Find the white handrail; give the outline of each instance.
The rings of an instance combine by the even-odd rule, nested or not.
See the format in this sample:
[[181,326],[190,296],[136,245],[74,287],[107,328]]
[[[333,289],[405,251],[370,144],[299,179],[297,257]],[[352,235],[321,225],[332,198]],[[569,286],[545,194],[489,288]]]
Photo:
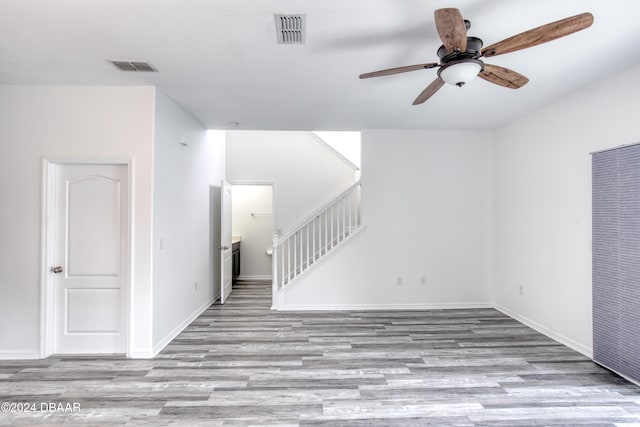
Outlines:
[[361,183],[357,182],[333,199],[323,207],[317,210],[305,220],[283,236],[273,235],[273,297],[276,302],[278,290],[289,284],[340,245],[361,226]]
[[318,209],[301,221],[288,232],[281,236],[278,240],[283,240],[288,238],[303,227],[314,218],[320,214],[326,211],[328,207],[329,207],[344,196],[349,193],[355,188],[362,187],[361,181],[357,181],[343,192],[336,196],[324,205]]

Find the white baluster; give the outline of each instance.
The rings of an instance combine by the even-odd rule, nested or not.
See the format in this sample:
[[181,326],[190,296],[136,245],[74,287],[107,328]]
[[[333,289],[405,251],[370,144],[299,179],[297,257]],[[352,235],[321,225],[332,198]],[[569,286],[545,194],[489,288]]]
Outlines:
[[346,220],[346,215],[347,211],[346,206],[346,197],[345,197],[341,199],[341,204],[342,218],[343,216],[341,235],[342,233],[342,238],[343,240],[346,236],[347,225]]
[[325,210],[324,214],[325,220],[325,228],[324,243],[323,247],[324,251],[325,254],[328,248],[329,223],[328,222],[328,210]]
[[290,283],[291,281],[291,238],[290,236],[287,240],[287,282]]
[[299,250],[300,262],[300,266],[299,270],[296,270],[297,274],[301,273],[304,267],[303,262],[303,236],[302,227],[299,231],[300,236],[299,241]]
[[340,199],[336,201],[336,206],[335,204],[336,210],[336,244],[340,243],[341,237],[342,223],[342,210],[341,203]]
[[348,233],[350,234],[353,229],[352,224],[352,213],[353,197],[353,193],[352,191],[349,195],[348,208]]
[[342,215],[340,199],[336,202],[335,208],[336,206],[336,244],[340,242],[341,238],[341,221]]
[[319,217],[315,217],[313,221],[313,229],[312,250],[312,260],[315,264],[317,251],[316,244],[316,236],[318,227],[317,218]]
[[307,223],[307,256],[306,260],[307,264],[307,268],[309,268],[309,261],[311,258],[309,255],[309,225],[312,223]]
[[331,214],[330,218],[331,224],[331,240],[330,245],[331,243],[331,248],[333,248],[334,242],[334,205],[332,205],[330,209]]
[[359,227],[361,223],[361,185],[358,185],[355,190],[355,194],[356,200],[355,204],[356,210],[356,226]]
[[278,240],[278,236],[275,234],[272,238],[272,307],[276,307],[277,299],[277,293],[279,288],[278,277],[279,279],[278,268],[278,254],[279,256],[278,247],[279,243]]

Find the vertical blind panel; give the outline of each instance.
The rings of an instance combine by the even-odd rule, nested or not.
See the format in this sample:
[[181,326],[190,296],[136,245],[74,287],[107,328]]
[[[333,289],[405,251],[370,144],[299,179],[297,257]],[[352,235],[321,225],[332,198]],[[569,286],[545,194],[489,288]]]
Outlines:
[[619,228],[618,201],[619,197],[618,168],[618,155],[616,151],[607,151],[593,156],[592,161],[592,242],[593,321],[594,360],[616,370],[620,370],[620,319],[618,265],[619,243]]
[[593,309],[594,360],[636,381],[640,381],[640,145],[636,145],[594,154],[592,161],[593,187]]
[[640,380],[640,147],[631,147],[619,151],[619,177],[621,198],[619,202],[620,250],[619,254],[621,323],[621,372],[632,378]]

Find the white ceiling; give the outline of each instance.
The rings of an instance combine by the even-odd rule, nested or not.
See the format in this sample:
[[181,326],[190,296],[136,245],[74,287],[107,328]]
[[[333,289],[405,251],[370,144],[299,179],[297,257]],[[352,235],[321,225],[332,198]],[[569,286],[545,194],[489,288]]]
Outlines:
[[[229,122],[239,122],[237,129],[356,130],[367,128],[447,128],[490,129],[640,61],[640,1],[634,0],[193,0],[0,0],[0,84],[43,84],[156,85],[210,128],[225,128]],[[482,38],[487,45],[537,26],[586,11],[592,12],[596,20],[590,29],[530,49],[492,58],[486,62],[508,67],[530,78],[530,83],[519,90],[505,89],[477,79],[462,88],[446,86],[422,106],[411,106],[413,99],[436,77],[436,69],[364,80],[357,79],[360,73],[391,67],[437,61],[436,51],[440,44],[433,21],[433,9],[456,6],[472,24],[469,34]],[[277,45],[274,13],[306,13],[307,27],[306,45]],[[106,61],[114,59],[147,60],[160,71],[156,73],[123,73]]]

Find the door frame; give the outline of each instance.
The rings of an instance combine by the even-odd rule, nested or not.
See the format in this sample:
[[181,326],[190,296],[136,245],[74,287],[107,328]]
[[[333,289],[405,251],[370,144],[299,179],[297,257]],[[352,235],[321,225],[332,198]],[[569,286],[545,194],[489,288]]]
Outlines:
[[54,237],[56,213],[55,207],[56,175],[57,166],[90,165],[104,165],[125,166],[127,170],[127,197],[128,201],[127,220],[128,227],[127,234],[128,262],[128,270],[125,275],[123,284],[126,298],[125,309],[126,324],[124,333],[126,334],[126,357],[130,356],[132,346],[131,339],[132,300],[133,242],[133,178],[134,162],[132,158],[124,157],[68,157],[48,156],[42,158],[42,192],[41,243],[41,262],[40,321],[40,357],[45,358],[53,354],[55,326],[54,322],[55,304],[53,288],[53,277],[49,274],[49,266],[53,265],[54,259]]
[[[282,235],[282,230],[277,228],[277,213],[276,195],[277,185],[276,181],[262,180],[232,180],[227,182],[232,186],[236,185],[239,186],[245,185],[250,186],[270,186],[272,189],[272,231],[274,235]],[[272,285],[272,304],[271,309],[275,310],[276,305],[275,296],[275,282]],[[276,273],[272,270],[272,277]]]

